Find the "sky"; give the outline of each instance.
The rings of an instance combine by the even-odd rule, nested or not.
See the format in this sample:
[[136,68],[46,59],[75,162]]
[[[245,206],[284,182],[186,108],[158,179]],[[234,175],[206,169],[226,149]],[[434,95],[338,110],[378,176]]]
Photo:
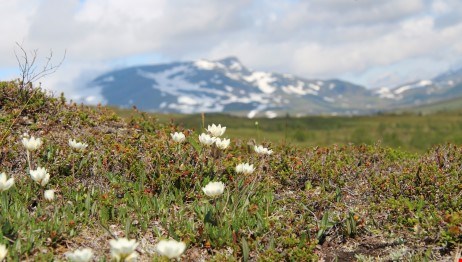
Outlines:
[[38,50],[37,64],[42,63],[52,50],[55,64],[66,54],[63,64],[57,72],[40,80],[42,86],[55,92],[62,92],[72,97],[84,92],[85,84],[101,73],[127,66],[207,59],[212,60],[232,56],[237,56],[244,65],[255,70],[259,70],[293,74],[301,77],[322,79],[339,78],[372,88],[386,86],[390,87],[420,79],[428,79],[446,71],[460,68],[462,64],[462,0],[226,0],[0,0],[0,36],[0,79],[5,80],[18,77],[19,71],[14,52],[18,51],[17,42],[26,50]]

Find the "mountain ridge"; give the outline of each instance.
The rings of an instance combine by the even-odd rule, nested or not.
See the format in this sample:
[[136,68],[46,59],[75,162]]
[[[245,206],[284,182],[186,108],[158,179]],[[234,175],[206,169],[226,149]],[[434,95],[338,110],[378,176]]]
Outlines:
[[139,109],[152,112],[180,113],[222,112],[246,116],[250,118],[257,116],[275,117],[287,114],[298,116],[327,114],[332,115],[365,115],[409,106],[413,104],[418,105],[440,101],[455,96],[462,95],[462,72],[439,76],[433,80],[422,80],[397,87],[372,90],[360,85],[338,79],[309,79],[289,74],[252,70],[243,65],[237,57],[227,57],[219,60],[210,60],[202,59],[195,61],[177,62],[153,65],[134,66],[108,72],[94,79],[89,85],[92,89],[98,87],[108,104],[124,107],[136,105]]

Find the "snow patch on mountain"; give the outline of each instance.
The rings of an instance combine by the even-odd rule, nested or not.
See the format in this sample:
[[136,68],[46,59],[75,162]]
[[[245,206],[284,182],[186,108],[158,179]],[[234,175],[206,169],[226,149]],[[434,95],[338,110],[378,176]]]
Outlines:
[[257,71],[248,76],[245,76],[244,79],[245,80],[252,83],[256,86],[263,92],[267,94],[273,93],[276,89],[276,87],[275,87],[270,84],[277,80],[273,77],[271,73],[261,72]]
[[227,77],[234,80],[239,81],[241,80],[241,76],[239,74],[228,72],[226,72],[225,75]]
[[430,80],[422,80],[418,82],[417,83],[403,86],[399,87],[392,92],[395,94],[402,94],[402,93],[411,89],[413,89],[421,87],[429,86],[433,84],[434,83]]
[[309,82],[309,87],[314,90],[317,91],[321,90],[320,89],[320,86],[310,83]]
[[386,87],[382,87],[378,89],[374,92],[374,93],[378,95],[381,98],[393,99],[397,97],[396,96],[392,91],[390,88]]
[[316,96],[318,95],[321,88],[320,86],[312,83],[308,83],[308,88],[305,89],[306,84],[305,83],[301,81],[297,81],[296,85],[289,85],[283,86],[281,87],[282,91],[286,93],[287,94],[294,94],[303,96],[306,95],[311,95]]
[[282,89],[285,93],[290,94],[306,95],[307,94],[305,90],[304,89],[304,83],[300,81],[298,81],[296,86],[292,85],[282,86]]
[[240,71],[244,68],[243,67],[239,62],[235,61],[233,61],[231,65],[228,67],[232,70],[236,71]]
[[201,59],[203,60],[199,60],[195,62],[194,63],[194,64],[197,68],[207,70],[212,70],[216,68],[217,67],[217,63]]
[[268,107],[265,105],[258,105],[255,109],[251,110],[247,115],[248,119],[249,117],[250,119],[255,117],[258,113],[266,109]]
[[[410,84],[408,84],[401,86],[392,89],[388,87],[381,87],[374,91],[374,94],[378,95],[381,99],[382,98],[398,100],[404,99],[403,98],[404,93],[410,90],[425,87],[429,87],[433,85],[433,81],[429,80],[423,80]],[[430,94],[435,91],[434,89],[430,88],[426,90],[425,91],[426,94]]]

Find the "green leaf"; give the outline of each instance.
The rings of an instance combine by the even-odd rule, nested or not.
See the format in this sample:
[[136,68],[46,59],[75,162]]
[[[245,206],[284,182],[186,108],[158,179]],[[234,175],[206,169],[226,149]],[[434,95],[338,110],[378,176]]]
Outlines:
[[204,221],[204,223],[209,223],[213,225],[214,226],[218,225],[217,224],[217,222],[213,215],[212,211],[210,209],[205,216]]
[[188,141],[192,146],[198,153],[200,152],[202,148],[192,137],[188,137]]
[[249,261],[249,252],[250,252],[248,244],[245,238],[243,237],[242,236],[241,242],[243,257],[243,261],[245,262]]

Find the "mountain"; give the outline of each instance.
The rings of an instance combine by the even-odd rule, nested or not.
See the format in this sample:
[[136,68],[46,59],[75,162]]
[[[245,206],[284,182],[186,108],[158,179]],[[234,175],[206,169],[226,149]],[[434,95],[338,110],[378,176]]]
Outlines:
[[458,70],[450,71],[429,80],[422,80],[409,83],[392,88],[381,88],[375,91],[375,94],[386,100],[389,108],[402,108],[416,106],[427,105],[453,99],[458,97],[462,97],[462,69]]
[[385,88],[373,90],[341,80],[333,79],[328,80],[314,79],[307,79],[288,74],[255,71],[246,67],[234,56],[214,61],[204,60],[132,67],[109,72],[98,77],[89,84],[91,88],[100,88],[102,95],[108,104],[124,107],[135,105],[141,110],[154,112],[177,113],[228,112],[249,117],[261,116],[274,117],[289,114],[297,116],[321,114],[338,115],[351,115],[370,114],[385,110],[417,104],[439,101],[455,95],[462,95],[462,72],[456,72],[430,80],[421,81],[394,88]]

